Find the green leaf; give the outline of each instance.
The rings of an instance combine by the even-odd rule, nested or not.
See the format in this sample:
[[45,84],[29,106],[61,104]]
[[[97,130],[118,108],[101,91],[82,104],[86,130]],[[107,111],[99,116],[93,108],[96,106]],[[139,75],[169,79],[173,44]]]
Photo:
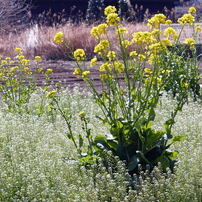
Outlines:
[[172,143],[177,142],[183,141],[186,137],[187,136],[174,136],[172,139]]
[[129,162],[128,167],[128,171],[131,171],[135,169],[140,161],[138,157],[135,155],[133,156],[132,157]]
[[177,156],[179,152],[177,150],[171,149],[167,149],[165,153],[165,157],[166,156],[172,160],[174,160]]

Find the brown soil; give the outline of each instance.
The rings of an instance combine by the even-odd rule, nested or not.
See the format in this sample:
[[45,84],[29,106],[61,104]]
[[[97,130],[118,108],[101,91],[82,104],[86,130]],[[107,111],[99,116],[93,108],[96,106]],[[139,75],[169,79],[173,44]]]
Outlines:
[[[73,71],[76,66],[76,63],[73,61],[47,61],[41,64],[41,65],[44,69],[51,68],[53,69],[53,73],[51,77],[51,81],[49,81],[53,84],[56,84],[57,82],[61,82],[62,86],[73,87],[76,85],[78,85],[81,87],[86,87],[86,85],[84,81],[80,78],[77,78],[74,74],[73,76]],[[92,68],[91,71],[91,75],[95,82],[96,87],[97,86],[100,86],[98,71],[96,68]],[[37,78],[37,82],[39,85],[43,85],[43,83],[45,80],[43,76],[38,76]],[[201,60],[199,67],[200,65],[200,71],[202,74],[202,62]],[[88,62],[84,65],[88,66],[89,64]],[[201,82],[202,84],[202,79]]]

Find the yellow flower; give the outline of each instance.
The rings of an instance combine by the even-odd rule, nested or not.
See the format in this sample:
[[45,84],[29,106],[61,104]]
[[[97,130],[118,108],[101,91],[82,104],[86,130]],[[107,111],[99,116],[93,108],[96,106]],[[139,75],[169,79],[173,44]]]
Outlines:
[[144,68],[144,72],[148,74],[151,74],[152,73],[152,69],[150,68]]
[[106,34],[107,30],[106,30],[108,26],[108,25],[104,23],[105,24],[101,24],[96,27],[93,27],[91,30],[90,35],[93,36],[98,39],[100,35],[105,34]]
[[196,41],[192,38],[186,38],[183,43],[185,44],[192,45],[196,44]]
[[131,45],[131,42],[127,40],[122,40],[124,41],[121,41],[122,46],[125,48],[126,48]]
[[29,67],[24,67],[23,71],[24,70],[25,71],[29,71],[30,70]]
[[111,65],[108,63],[103,63],[99,68],[100,73],[101,72],[104,72],[111,71]]
[[17,66],[13,66],[15,67],[11,67],[10,70],[10,71],[14,71],[18,69],[20,67]]
[[195,32],[201,32],[202,31],[202,27],[200,25],[196,25],[195,28]]
[[97,57],[95,57],[91,59],[90,63],[90,67],[92,67],[96,65],[97,61]]
[[172,22],[171,20],[166,20],[165,23],[169,25],[173,23]]
[[189,38],[185,39],[183,43],[189,45],[191,50],[195,48],[196,41],[192,38]]
[[114,61],[116,58],[116,53],[113,51],[109,51],[107,55],[107,57],[109,60],[110,61]]
[[163,39],[160,41],[162,46],[165,48],[169,46],[172,46],[171,41],[168,39]]
[[35,61],[37,62],[41,62],[42,60],[41,56],[35,56]]
[[1,60],[1,64],[4,65],[8,64],[9,63],[5,60]]
[[82,74],[82,72],[80,68],[74,68],[74,70],[73,74],[79,76],[83,75]]
[[25,56],[23,55],[21,55],[17,57],[19,58],[17,59],[21,60],[25,59]]
[[37,68],[37,70],[39,73],[43,71],[43,68]]
[[117,13],[112,13],[108,15],[107,16],[107,24],[110,25],[116,25],[114,26],[118,25],[118,24],[120,20],[120,18],[119,18]]
[[100,79],[103,81],[107,80],[112,78],[112,76],[108,74],[100,74]]
[[25,65],[29,63],[30,61],[31,60],[23,59],[22,58],[21,63]]
[[189,83],[187,82],[185,82],[184,85],[185,88],[188,88],[189,87]]
[[195,14],[196,12],[196,8],[192,7],[191,6],[188,10],[189,13],[191,14]]
[[53,73],[53,69],[49,68],[45,70],[47,71],[44,73],[48,75]]
[[166,75],[170,73],[172,71],[170,70],[162,70],[161,72],[162,74],[166,74]]
[[85,51],[82,49],[76,49],[78,50],[74,51],[74,52],[73,56],[74,54],[74,59],[77,61],[81,61],[85,60]]
[[130,57],[134,57],[133,58],[137,56],[139,54],[135,51],[131,51],[133,52],[130,52],[129,56],[130,54]]
[[155,14],[152,18],[148,20],[148,27],[149,25],[150,29],[159,28],[160,26],[160,24],[165,23],[166,23],[166,16],[163,14]]
[[90,35],[95,37],[98,38],[99,38],[99,34],[98,29],[97,27],[93,27],[90,32]]
[[49,91],[47,95],[48,98],[52,98],[56,96],[57,91],[55,90],[51,90],[53,91]]
[[101,36],[101,34],[106,34],[107,31],[106,30],[108,26],[108,25],[104,23],[105,24],[102,24],[98,25],[97,30],[98,28],[98,32]]
[[4,59],[8,60],[11,60],[11,57],[7,57]]
[[185,14],[180,18],[178,19],[178,23],[183,24],[188,24],[192,25],[194,22],[195,21],[195,17],[190,14]]
[[139,62],[140,61],[144,61],[146,58],[146,56],[142,54],[139,54],[138,57]]
[[107,6],[104,10],[104,14],[107,16],[112,13],[115,13],[117,10],[115,6]]
[[137,32],[133,34],[133,37],[132,42],[137,44],[140,45],[144,46],[145,45],[151,44],[156,42],[156,39],[152,36],[151,32],[146,31],[144,32]]
[[53,40],[55,44],[61,44],[64,40],[64,33],[62,32],[57,32],[59,33],[55,33],[57,34],[55,35]]
[[107,51],[107,47],[111,46],[110,45],[108,40],[102,40],[99,42],[100,43],[96,45],[94,49],[94,52],[100,54],[103,52],[106,52]]
[[158,39],[160,35],[161,32],[160,29],[153,29],[151,33],[151,35]]
[[82,72],[82,77],[84,78],[88,77],[88,76],[90,73],[90,71],[86,71]]
[[173,39],[174,40],[178,38],[178,35],[175,29],[171,27],[169,27],[165,29],[163,33],[164,36],[169,39]]
[[22,53],[22,49],[20,48],[15,48],[15,50],[16,54],[21,55]]
[[114,62],[114,68],[119,74],[123,72],[124,71],[124,67],[123,63],[119,62],[121,61],[118,61]]

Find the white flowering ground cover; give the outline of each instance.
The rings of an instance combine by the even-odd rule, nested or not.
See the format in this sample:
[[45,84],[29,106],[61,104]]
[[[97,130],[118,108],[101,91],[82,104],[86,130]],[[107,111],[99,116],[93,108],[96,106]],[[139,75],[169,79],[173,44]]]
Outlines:
[[[174,202],[179,201],[187,202],[192,201],[202,201],[202,143],[201,139],[202,135],[202,103],[198,102],[190,102],[177,117],[173,135],[186,135],[185,140],[172,146],[179,150],[178,163],[174,174],[163,174],[157,169],[152,173],[153,179],[147,177],[140,181],[141,185],[134,190],[127,188],[126,174],[124,168],[121,164],[114,178],[103,171],[102,173],[94,173],[90,170],[78,166],[76,162],[71,160],[76,158],[76,152],[70,140],[65,137],[67,129],[62,118],[57,114],[53,117],[46,114],[39,116],[35,113],[37,104],[40,100],[38,94],[34,94],[28,106],[30,114],[14,114],[6,112],[3,103],[1,103],[0,116],[0,201],[140,201],[170,201]],[[107,128],[102,126],[95,116],[101,114],[97,106],[93,103],[91,94],[86,91],[81,92],[76,88],[72,91],[66,89],[61,94],[61,102],[63,106],[70,109],[75,116],[73,118],[73,129],[76,134],[82,133],[81,125],[77,113],[84,110],[90,118],[90,126],[94,135],[99,134],[108,134]],[[165,120],[169,110],[171,110],[173,101],[170,98],[162,97],[162,104],[158,109],[158,118],[153,127],[161,127]],[[97,183],[95,184],[95,178]]]

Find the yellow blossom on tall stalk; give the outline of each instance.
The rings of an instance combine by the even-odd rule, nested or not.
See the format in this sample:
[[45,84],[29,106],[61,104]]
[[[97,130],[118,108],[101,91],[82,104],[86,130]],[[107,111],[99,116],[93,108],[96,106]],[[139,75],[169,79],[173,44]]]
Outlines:
[[201,32],[202,31],[202,27],[200,25],[196,25],[195,28],[195,32]]
[[123,40],[122,39],[121,44],[124,48],[126,48],[131,45],[131,42],[128,40]]
[[117,26],[119,24],[120,20],[120,18],[117,13],[112,13],[108,15],[107,16],[107,20],[106,21],[108,25],[112,25]]
[[55,90],[51,90],[53,91],[49,91],[47,95],[48,98],[52,98],[56,96],[57,91]]
[[137,32],[133,34],[133,36],[132,43],[133,43],[137,44],[141,46],[145,46],[156,42],[156,39],[152,36],[151,32],[145,31],[147,32]]
[[166,38],[176,40],[178,37],[178,35],[175,29],[171,27],[166,28],[163,32],[163,34]]
[[57,34],[55,35],[53,40],[55,44],[59,44],[58,45],[64,42],[64,33],[62,32],[57,32],[59,33],[55,33]]
[[116,58],[116,53],[113,51],[109,51],[107,55],[107,57],[109,60],[110,61],[114,61]]
[[90,63],[90,67],[92,67],[96,65],[97,63],[97,57],[95,55],[95,57],[91,59]]
[[151,29],[160,28],[160,24],[162,24],[166,23],[166,16],[163,14],[155,14],[153,17],[148,20],[148,25],[150,28]]
[[105,24],[101,24],[96,27],[93,27],[91,30],[90,35],[93,36],[98,39],[102,34],[106,34],[107,33],[107,29],[108,25],[104,23]]
[[107,63],[103,63],[99,68],[99,71],[102,72],[107,72],[111,71],[111,64],[110,64],[106,62]]
[[35,56],[34,60],[37,62],[41,62],[42,60],[41,56]]
[[15,48],[15,50],[16,54],[21,55],[22,53],[22,49],[20,48]]
[[189,45],[190,47],[190,49],[194,49],[195,47],[196,41],[192,38],[187,38],[182,42],[185,44]]
[[89,76],[90,72],[91,71],[85,71],[83,72],[82,73],[82,78],[87,78]]
[[172,24],[172,20],[167,20],[166,19],[165,24],[169,25]]
[[85,51],[82,49],[78,49],[74,51],[73,55],[75,60],[79,62],[80,61],[84,61],[85,59]]
[[117,10],[115,6],[107,6],[104,10],[104,14],[107,16],[112,13],[115,13]]
[[53,69],[49,68],[48,68],[45,73],[45,74],[49,75],[53,73]]
[[124,67],[123,63],[119,61],[115,61],[114,64],[114,68],[119,74],[123,73],[124,69]]
[[108,40],[102,40],[99,42],[100,43],[96,45],[94,49],[94,52],[100,54],[103,52],[106,53],[107,52],[107,48],[111,45],[110,44]]
[[77,67],[78,68],[74,68],[73,74],[76,75],[78,76],[76,77],[80,77],[82,74],[82,70],[81,69]]
[[190,7],[188,10],[189,13],[191,14],[195,14],[196,12],[196,8],[194,7]]
[[195,21],[195,17],[190,14],[185,14],[180,18],[178,19],[178,23],[183,24],[188,24],[192,25]]

